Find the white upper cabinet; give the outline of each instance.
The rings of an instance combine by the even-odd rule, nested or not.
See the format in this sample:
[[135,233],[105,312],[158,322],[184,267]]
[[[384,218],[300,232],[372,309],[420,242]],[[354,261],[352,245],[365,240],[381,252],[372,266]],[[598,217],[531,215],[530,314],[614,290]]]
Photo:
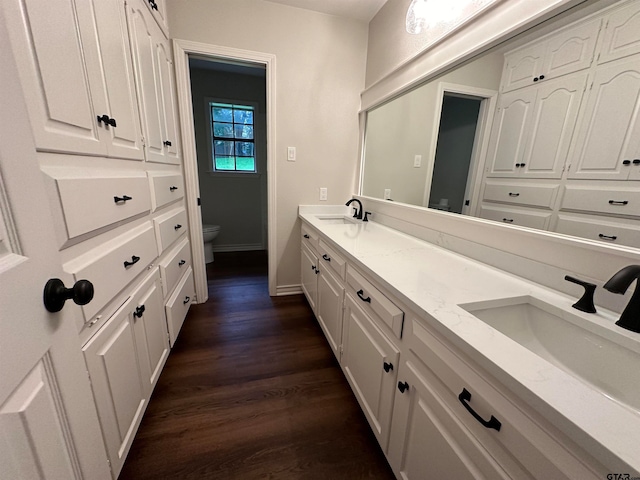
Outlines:
[[624,7],[611,13],[606,20],[606,24],[603,43],[598,60],[599,63],[603,63],[618,59],[623,57],[640,53],[640,3],[635,1],[629,3]]
[[167,38],[169,33],[168,29],[167,14],[166,4],[166,0],[143,0],[147,5],[154,18],[164,33]]
[[162,111],[163,142],[165,161],[168,163],[180,163],[179,136],[177,118],[177,114],[175,88],[173,74],[173,62],[168,41],[159,41],[156,45],[156,51],[160,92],[160,99]]
[[121,1],[85,1],[77,2],[58,0],[43,2],[32,0],[11,0],[3,4],[7,17],[14,52],[17,59],[37,148],[40,150],[139,159],[143,158],[136,98],[133,86],[132,69],[127,46],[127,31],[122,14],[123,5]]
[[539,83],[588,68],[592,63],[601,20],[597,19],[554,34],[546,39],[516,50],[505,55],[505,63],[502,80],[502,92],[507,92]]
[[576,135],[576,140],[571,160],[571,169],[568,178],[615,180],[640,179],[640,55],[634,56],[599,66],[588,94],[584,114]]

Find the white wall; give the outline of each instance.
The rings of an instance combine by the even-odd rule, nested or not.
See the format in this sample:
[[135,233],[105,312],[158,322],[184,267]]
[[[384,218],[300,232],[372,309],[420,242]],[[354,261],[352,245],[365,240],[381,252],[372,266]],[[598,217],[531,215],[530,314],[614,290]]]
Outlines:
[[[203,224],[214,224],[222,226],[220,232],[214,242],[214,251],[252,250],[266,248],[266,205],[267,201],[266,162],[266,100],[264,76],[241,75],[232,73],[200,69],[190,70],[200,192],[202,205],[201,210]],[[254,114],[256,147],[256,158],[258,175],[246,174],[211,174],[211,142],[209,122],[206,106],[210,98],[256,103],[258,107]]]
[[[328,187],[328,204],[344,203],[353,193],[357,164],[359,128],[358,122],[359,94],[364,86],[368,26],[364,23],[259,0],[171,0],[167,2],[171,38],[181,39],[272,54],[276,55],[276,131],[277,151],[276,174],[277,274],[276,282],[279,289],[300,284],[300,250],[298,205],[318,203],[319,187]],[[287,146],[297,146],[297,162],[286,162]]]

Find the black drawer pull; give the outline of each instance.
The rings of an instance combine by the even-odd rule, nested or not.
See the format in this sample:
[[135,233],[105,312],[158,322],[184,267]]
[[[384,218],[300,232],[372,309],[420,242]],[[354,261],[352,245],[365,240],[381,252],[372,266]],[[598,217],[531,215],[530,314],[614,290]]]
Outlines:
[[169,187],[169,190],[173,192],[174,191],[178,189],[178,187],[176,186],[173,186]]
[[602,234],[597,235],[602,239],[605,240],[615,241],[617,238],[617,236],[610,236]]
[[533,80],[535,82],[536,82],[540,79],[538,77],[534,77]]
[[98,123],[104,122],[107,125],[111,125],[109,126],[115,127],[117,126],[115,118],[111,118],[107,115],[105,114],[101,116],[97,116],[97,119]]
[[521,194],[518,193],[515,193],[509,192],[509,196],[512,197],[517,197]]
[[629,160],[625,160],[621,163],[623,163],[623,165],[630,165],[631,163],[631,161]]
[[640,164],[640,159],[634,159],[633,162],[634,165],[636,165]]
[[393,370],[393,364],[385,362],[383,362],[383,369],[384,369],[386,373],[388,373]]
[[489,421],[484,420],[481,416],[476,413],[471,406],[467,403],[471,398],[471,393],[464,388],[463,387],[463,391],[459,394],[458,399],[472,416],[480,423],[486,428],[492,428],[498,431],[501,429],[501,422],[492,415]]
[[545,78],[545,75],[543,74],[539,76],[539,79],[542,80]]
[[148,0],[148,2],[153,10],[158,10],[157,4],[156,4],[154,0]]
[[322,258],[326,261],[330,262],[331,260],[331,259],[327,254],[323,254]]
[[513,219],[503,218],[503,222],[509,223],[513,223],[514,220]]
[[310,236],[308,234],[304,234],[303,237],[306,239],[310,239]]
[[168,140],[164,141],[163,140],[163,144],[166,146],[172,146],[172,142]]
[[361,290],[357,291],[357,294],[360,299],[365,302],[370,303],[371,303],[371,297],[364,298],[364,292],[361,288]]
[[175,230],[178,230],[183,227],[182,226],[181,224],[176,224],[174,227]]
[[622,201],[610,200],[607,202],[612,205],[627,205],[629,202],[625,200]]
[[190,302],[190,297],[188,296],[187,295],[183,301],[183,304],[188,304],[186,303]]
[[133,316],[137,318],[141,318],[145,310],[145,305],[141,305],[141,306],[136,307],[135,312],[134,310]]
[[522,164],[518,163],[516,163],[515,166],[517,168],[521,167]]
[[314,266],[314,270],[316,275],[320,273],[320,270],[318,269]]
[[114,196],[114,203],[116,203],[116,204],[121,202],[126,203],[126,201],[131,200],[132,200],[132,197],[125,195],[121,196],[123,197]]
[[185,260],[180,260],[178,264],[179,267],[183,266],[186,262]]
[[126,268],[135,264],[140,260],[140,257],[133,255],[130,262],[129,261],[125,261],[124,263],[124,267]]
[[399,389],[401,393],[403,393],[409,389],[409,384],[406,382],[399,382],[398,385],[398,389]]

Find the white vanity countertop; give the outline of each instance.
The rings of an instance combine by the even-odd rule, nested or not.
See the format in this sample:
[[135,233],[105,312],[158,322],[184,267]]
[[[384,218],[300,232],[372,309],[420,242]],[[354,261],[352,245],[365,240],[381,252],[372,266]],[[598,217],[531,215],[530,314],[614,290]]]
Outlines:
[[[529,295],[611,328],[617,319],[617,315],[600,311],[596,314],[586,314],[570,308],[578,297],[570,297],[371,221],[352,224],[332,224],[318,219],[318,215],[350,214],[345,206],[299,206],[299,217],[320,232],[350,256],[354,264],[365,273],[375,276],[379,283],[393,292],[427,322],[437,321],[436,328],[513,392],[542,414],[578,444],[607,466],[616,467],[615,472],[640,472],[640,414],[608,398],[567,373],[536,355],[459,307],[459,304]],[[640,335],[620,329],[633,351],[640,352]],[[638,377],[638,392],[640,396],[640,371]]]

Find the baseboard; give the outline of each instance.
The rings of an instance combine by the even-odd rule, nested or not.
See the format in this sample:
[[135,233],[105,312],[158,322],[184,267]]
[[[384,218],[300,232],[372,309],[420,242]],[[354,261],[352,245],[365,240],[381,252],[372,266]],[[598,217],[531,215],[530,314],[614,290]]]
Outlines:
[[248,251],[265,250],[265,247],[261,244],[234,244],[230,245],[213,245],[213,252],[227,252],[244,251]]
[[302,286],[300,285],[286,285],[282,286],[276,286],[276,296],[283,296],[301,294],[303,293]]

